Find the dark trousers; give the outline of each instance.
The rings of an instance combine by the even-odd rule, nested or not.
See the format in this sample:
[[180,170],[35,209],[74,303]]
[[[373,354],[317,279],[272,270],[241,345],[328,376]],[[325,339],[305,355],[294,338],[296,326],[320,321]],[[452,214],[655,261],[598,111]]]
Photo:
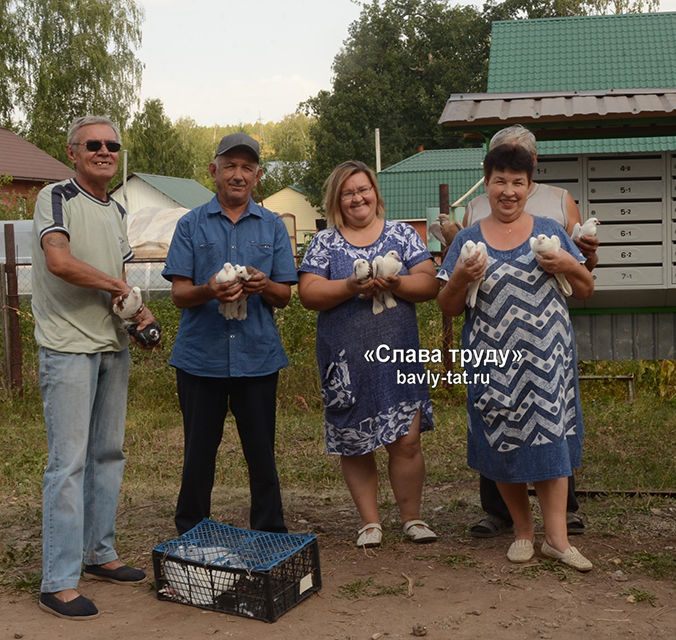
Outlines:
[[177,368],[177,387],[184,425],[184,461],[181,487],[176,508],[175,523],[180,535],[210,515],[217,449],[222,439],[225,418],[229,407],[234,415],[249,473],[251,498],[250,525],[252,529],[275,532],[288,532],[284,522],[280,488],[276,469],[274,452],[275,436],[277,373],[258,377],[236,378],[215,378],[195,376]]
[[[510,524],[512,523],[512,518],[495,482],[481,475],[480,478],[480,496],[482,509],[490,515],[497,517]],[[579,506],[575,494],[575,483],[573,474],[568,479],[568,487],[567,512],[578,512]]]

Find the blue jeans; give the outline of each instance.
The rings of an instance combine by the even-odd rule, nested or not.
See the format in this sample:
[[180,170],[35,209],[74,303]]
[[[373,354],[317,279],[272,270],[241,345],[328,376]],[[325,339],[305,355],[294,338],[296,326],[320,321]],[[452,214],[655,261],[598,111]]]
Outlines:
[[49,457],[43,483],[43,576],[41,591],[49,593],[78,587],[83,558],[86,564],[102,564],[118,558],[114,548],[115,517],[125,461],[123,448],[129,366],[129,350],[88,354],[74,354],[55,351],[41,347],[39,351],[40,381],[49,451]]

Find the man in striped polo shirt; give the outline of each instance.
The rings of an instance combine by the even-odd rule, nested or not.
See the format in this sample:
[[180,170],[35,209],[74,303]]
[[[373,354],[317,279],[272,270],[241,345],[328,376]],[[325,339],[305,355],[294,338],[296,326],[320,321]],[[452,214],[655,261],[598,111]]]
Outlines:
[[[111,309],[111,304],[126,297],[131,289],[125,280],[125,265],[133,256],[127,237],[124,208],[108,196],[107,188],[117,169],[120,137],[117,127],[106,117],[86,116],[75,120],[68,131],[67,152],[75,167],[75,178],[46,186],[38,195],[34,216],[32,279],[32,307],[35,320],[35,335],[39,348],[39,373],[49,451],[49,458],[43,481],[43,574],[39,607],[61,618],[84,620],[100,615],[94,603],[77,592],[83,559],[84,577],[126,584],[145,581],[144,572],[122,564],[114,548],[115,517],[124,464],[123,446],[129,369],[128,336]],[[154,320],[151,312],[141,304],[134,319],[141,329]]]

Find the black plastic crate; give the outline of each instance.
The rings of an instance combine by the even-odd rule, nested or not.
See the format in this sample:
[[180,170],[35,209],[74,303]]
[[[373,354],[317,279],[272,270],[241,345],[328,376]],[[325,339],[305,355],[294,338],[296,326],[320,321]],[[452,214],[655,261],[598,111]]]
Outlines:
[[237,528],[205,519],[196,526],[176,539],[157,545],[153,550],[153,561],[157,598],[222,612],[273,622],[294,606],[322,587],[317,540],[313,534],[290,534],[262,532]]

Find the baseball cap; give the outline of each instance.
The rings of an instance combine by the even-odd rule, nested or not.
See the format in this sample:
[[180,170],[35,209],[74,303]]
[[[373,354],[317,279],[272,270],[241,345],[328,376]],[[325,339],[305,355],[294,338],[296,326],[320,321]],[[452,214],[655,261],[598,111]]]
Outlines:
[[223,137],[219,144],[215,154],[215,157],[226,153],[238,147],[243,147],[252,152],[258,163],[260,159],[259,143],[254,139],[243,133],[235,133]]

